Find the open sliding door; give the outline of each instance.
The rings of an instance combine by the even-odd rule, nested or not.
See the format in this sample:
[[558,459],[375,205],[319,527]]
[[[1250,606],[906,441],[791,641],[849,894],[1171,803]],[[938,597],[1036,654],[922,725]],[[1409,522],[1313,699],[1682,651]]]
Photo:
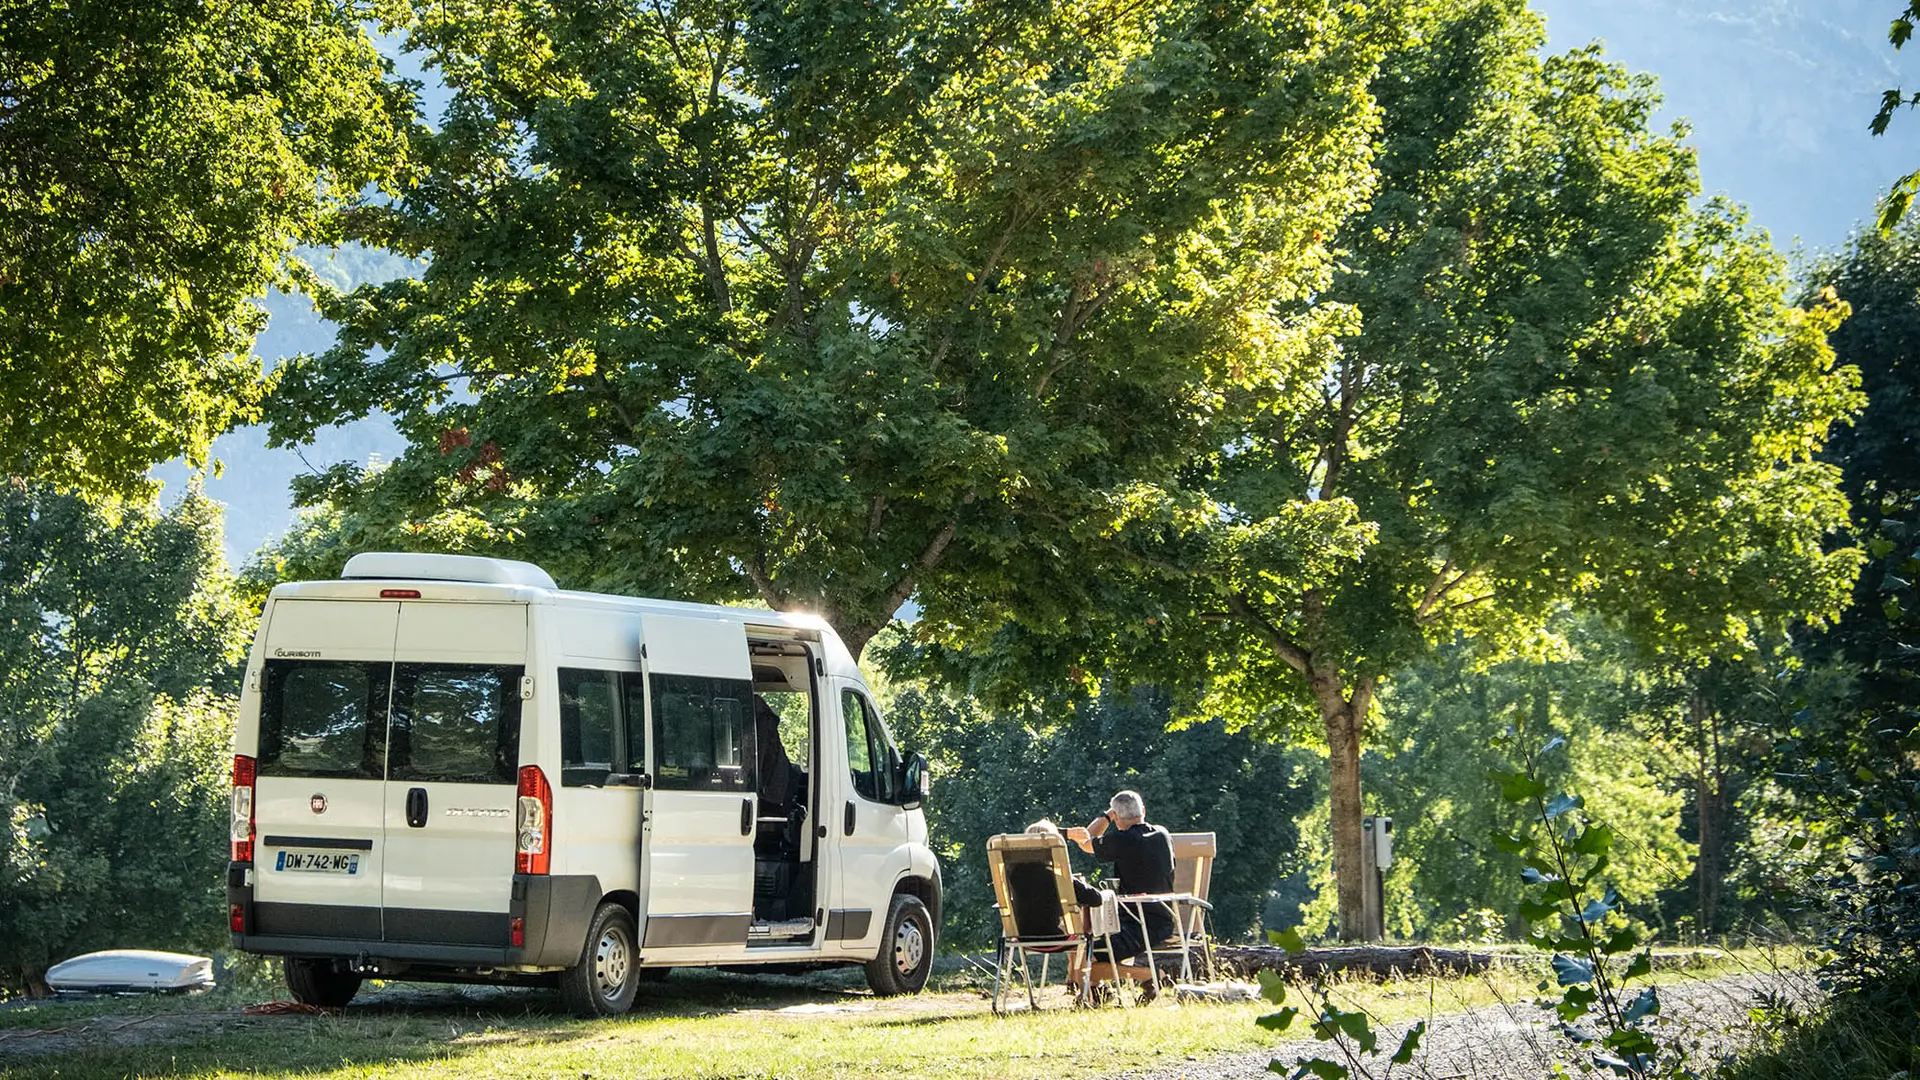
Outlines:
[[651,786],[646,795],[646,838],[647,916],[642,938],[644,950],[685,949],[720,955],[745,948],[752,919],[754,858],[753,839],[757,815],[751,671],[743,625],[723,619],[646,615],[642,619]]

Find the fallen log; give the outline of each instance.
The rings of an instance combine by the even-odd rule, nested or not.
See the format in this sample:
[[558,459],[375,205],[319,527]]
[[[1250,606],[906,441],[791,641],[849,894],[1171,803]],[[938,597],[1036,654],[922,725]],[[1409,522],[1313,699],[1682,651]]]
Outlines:
[[1458,975],[1475,974],[1496,968],[1525,966],[1532,958],[1512,955],[1425,946],[1367,946],[1316,948],[1294,953],[1272,946],[1218,946],[1214,948],[1215,962],[1230,971],[1246,977],[1265,969],[1279,974],[1311,977],[1330,972],[1360,974],[1380,978],[1441,974]]
[[[1544,967],[1547,954],[1534,952],[1480,952],[1464,949],[1424,946],[1363,946],[1315,948],[1292,954],[1279,947],[1216,945],[1213,950],[1216,965],[1226,972],[1248,978],[1261,969],[1279,974],[1312,977],[1329,972],[1349,973],[1379,978],[1433,975],[1471,975],[1494,969],[1511,970]],[[1711,948],[1650,950],[1652,968],[1662,970],[1703,967],[1724,959],[1726,954]],[[1617,969],[1625,966],[1632,957],[1620,956],[1610,960]]]

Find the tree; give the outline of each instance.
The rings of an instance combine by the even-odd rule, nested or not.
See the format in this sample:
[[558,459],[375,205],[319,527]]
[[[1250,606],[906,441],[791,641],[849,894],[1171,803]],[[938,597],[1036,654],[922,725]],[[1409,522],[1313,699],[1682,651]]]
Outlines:
[[103,2],[0,0],[0,472],[99,491],[134,494],[152,464],[180,454],[202,464],[213,437],[255,409],[263,388],[258,363],[248,353],[266,317],[254,301],[270,287],[293,287],[302,269],[288,257],[295,242],[326,242],[330,212],[364,185],[392,177],[404,144],[393,119],[404,93],[382,81],[382,62],[360,24],[380,12],[349,0]]
[[[1593,620],[1564,615],[1551,620],[1543,654],[1482,665],[1471,642],[1447,645],[1399,672],[1381,694],[1379,739],[1366,760],[1374,813],[1390,813],[1395,821],[1395,864],[1385,879],[1390,930],[1429,937],[1454,938],[1477,911],[1492,910],[1509,932],[1524,931],[1513,886],[1525,861],[1493,841],[1523,829],[1527,813],[1504,800],[1488,773],[1513,768],[1510,743],[1534,747],[1560,737],[1565,751],[1542,759],[1543,779],[1555,790],[1579,792],[1591,819],[1606,823],[1618,836],[1610,879],[1625,899],[1627,915],[1655,927],[1673,922],[1662,895],[1685,876],[1694,853],[1681,834],[1684,796],[1666,781],[1667,750],[1641,737],[1638,721],[1649,690],[1631,649]],[[1326,926],[1336,912],[1328,896],[1307,925]]]
[[760,602],[821,612],[856,654],[907,600],[940,579],[993,577],[1028,592],[1051,588],[1032,556],[1066,545],[1133,483],[1159,482],[1205,445],[1229,386],[1269,381],[1323,332],[1318,317],[1278,318],[1275,299],[1305,304],[1328,268],[1324,238],[1362,195],[1378,30],[1332,0],[1015,3],[831,0],[550,5],[477,0],[425,6],[409,46],[427,54],[455,95],[441,127],[413,133],[422,179],[399,203],[362,209],[353,236],[431,262],[421,277],[359,288],[322,305],[344,327],[337,349],[290,364],[270,407],[280,442],[381,406],[394,412],[412,449],[378,474],[342,465],[301,495],[351,512],[382,545],[526,554],[575,586]]
[[[1132,591],[1110,587],[1081,625],[1032,623],[991,636],[995,666],[1074,656],[1090,671],[1105,657],[1162,685],[1188,687],[1204,671],[1208,690],[1190,707],[1291,738],[1323,738],[1330,758],[1330,809],[1342,937],[1360,934],[1361,748],[1382,681],[1436,644],[1469,637],[1489,649],[1524,650],[1551,612],[1568,605],[1605,614],[1653,657],[1750,649],[1755,627],[1836,614],[1858,562],[1858,551],[1821,547],[1847,513],[1832,467],[1813,460],[1829,428],[1856,404],[1851,373],[1835,370],[1825,337],[1843,314],[1837,303],[1792,308],[1780,259],[1724,204],[1694,209],[1694,162],[1677,137],[1649,133],[1653,88],[1587,50],[1540,59],[1540,23],[1513,0],[1426,8],[1375,83],[1384,118],[1374,202],[1341,229],[1342,269],[1316,300],[1357,309],[1362,328],[1250,411],[1253,419],[1192,464],[1184,488],[1140,497],[1134,514],[1111,528],[1111,567],[1133,563]],[[950,641],[988,640],[992,627],[927,625],[923,636]]]
[[192,492],[167,511],[145,502],[97,504],[38,485],[16,483],[0,490],[0,562],[8,571],[0,598],[0,661],[8,675],[0,690],[0,816],[9,842],[0,851],[0,988],[45,989],[40,977],[51,963],[78,952],[109,947],[205,947],[222,932],[228,759],[238,668],[249,635],[248,616],[236,605],[221,553],[218,506]]

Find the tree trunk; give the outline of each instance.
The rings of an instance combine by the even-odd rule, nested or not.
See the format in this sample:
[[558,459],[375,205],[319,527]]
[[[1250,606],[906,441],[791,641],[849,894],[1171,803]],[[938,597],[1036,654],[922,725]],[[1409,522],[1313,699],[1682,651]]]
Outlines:
[[1359,763],[1361,718],[1352,702],[1339,693],[1337,682],[1330,694],[1320,694],[1329,752],[1329,776],[1330,830],[1338,904],[1338,936],[1343,940],[1362,940],[1368,935],[1363,916],[1364,904],[1362,862],[1362,798]]
[[1698,932],[1703,942],[1712,934],[1716,926],[1723,879],[1724,826],[1726,813],[1725,782],[1720,755],[1715,713],[1702,693],[1697,690],[1690,697],[1700,754],[1696,780],[1696,805],[1698,832],[1697,878]]

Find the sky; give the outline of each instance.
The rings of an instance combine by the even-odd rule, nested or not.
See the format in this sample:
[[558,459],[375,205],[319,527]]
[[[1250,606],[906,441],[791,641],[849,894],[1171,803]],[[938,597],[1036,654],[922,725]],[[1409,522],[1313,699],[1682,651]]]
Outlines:
[[[1659,78],[1665,101],[1658,123],[1685,122],[1697,151],[1704,193],[1726,196],[1748,208],[1753,223],[1769,232],[1778,248],[1799,260],[1843,244],[1850,232],[1872,216],[1875,198],[1900,176],[1920,165],[1920,112],[1900,115],[1887,136],[1874,139],[1866,129],[1883,90],[1906,83],[1920,85],[1920,44],[1898,54],[1886,43],[1886,26],[1905,2],[1884,0],[1535,0],[1534,7],[1546,19],[1549,49],[1561,51],[1599,42],[1613,61]],[[241,428],[218,439],[213,451],[223,470],[205,481],[206,493],[227,505],[226,544],[229,561],[238,566],[269,539],[284,533],[295,517],[287,495],[290,478],[342,461],[397,457],[405,445],[388,421],[378,417],[325,432],[309,447],[269,450],[261,428]],[[272,319],[257,348],[267,360],[326,347],[332,330],[298,298],[274,297],[267,302]],[[181,490],[190,474],[175,462],[155,470],[166,499]]]

